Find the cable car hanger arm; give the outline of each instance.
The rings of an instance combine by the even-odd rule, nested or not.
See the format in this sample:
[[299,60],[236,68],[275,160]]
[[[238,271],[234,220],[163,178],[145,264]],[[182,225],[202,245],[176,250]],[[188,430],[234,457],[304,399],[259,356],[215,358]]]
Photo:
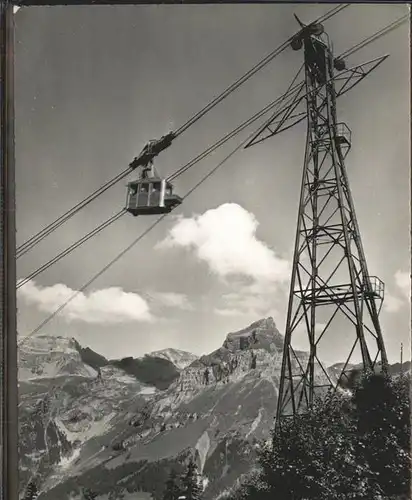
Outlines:
[[[282,102],[289,97],[300,91],[303,84],[292,86],[288,91],[230,132],[205,150],[179,169],[166,179],[166,184],[175,179],[191,168],[241,132]],[[117,219],[118,213],[116,215],[107,220],[99,226],[94,229],[86,235],[49,261],[40,267],[18,283],[17,288],[19,288],[42,272],[77,248],[90,238],[95,235]],[[139,180],[128,184],[139,184]],[[145,179],[150,182],[150,178]]]
[[[261,127],[253,138],[246,144],[245,149],[255,145],[288,129],[304,120],[306,115],[298,110],[295,114],[288,113],[289,110],[293,112],[301,102],[303,102],[310,95],[322,88],[322,84],[310,92],[302,95],[296,94],[292,103],[277,110],[272,115]],[[339,83],[340,85],[336,92],[336,98],[342,96],[358,84],[375,69],[389,57],[389,55],[385,55],[349,68],[327,80],[326,84],[334,81]],[[268,133],[263,135],[265,131]]]
[[[292,110],[304,99],[310,94],[300,94],[303,87],[302,83],[292,86],[296,78],[295,76],[289,89],[281,96],[225,136],[188,163],[179,169],[166,180],[172,181],[188,170],[239,133],[273,108],[279,105],[288,98],[293,97],[293,102],[275,111],[269,119],[264,122],[264,123],[244,147],[246,149],[288,129],[300,122],[304,119],[299,112],[290,115],[287,111]],[[389,56],[385,55],[362,64],[353,67],[346,70],[339,75],[335,75],[330,81],[335,80],[339,80],[344,82],[341,87],[337,92],[337,97],[339,97],[347,92],[356,85]],[[113,221],[111,218],[103,223],[53,259],[42,266],[27,277],[18,284],[17,288],[21,287],[28,281],[52,265],[93,236],[105,228],[117,219],[117,215]],[[270,132],[263,137],[259,137],[266,129]],[[269,127],[275,125],[274,131]],[[285,115],[278,121],[281,114]],[[296,76],[301,72],[299,71]]]
[[138,157],[135,157],[133,161],[129,165],[132,170],[135,170],[138,166],[145,167],[152,163],[155,157],[170,146],[172,142],[176,137],[176,133],[172,131],[157,140],[152,140],[147,143],[142,150]]
[[134,170],[140,166],[145,167],[149,165],[159,153],[168,148],[172,143],[172,141],[224,99],[257,72],[265,66],[290,45],[288,44],[297,37],[301,37],[307,32],[312,33],[316,33],[323,30],[323,26],[319,23],[328,19],[350,5],[350,3],[336,6],[318,19],[305,26],[295,14],[295,17],[302,29],[290,38],[258,63],[242,77],[235,82],[189,120],[175,132],[172,131],[159,139],[150,141],[145,145],[138,157],[135,157],[129,166]]

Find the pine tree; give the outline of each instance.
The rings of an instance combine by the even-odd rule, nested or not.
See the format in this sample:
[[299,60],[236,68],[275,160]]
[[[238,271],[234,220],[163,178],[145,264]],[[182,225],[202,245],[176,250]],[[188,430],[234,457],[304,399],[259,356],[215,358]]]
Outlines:
[[358,384],[353,393],[353,400],[358,439],[357,452],[365,457],[384,495],[391,498],[397,495],[407,494],[410,490],[410,464],[411,458],[410,435],[410,419],[409,382],[406,378],[392,379],[387,376],[372,374],[367,376]]
[[198,477],[198,471],[195,463],[192,459],[189,464],[186,472],[182,479],[183,493],[187,500],[199,500],[202,493],[202,489],[199,484]]
[[28,484],[27,488],[26,489],[26,493],[24,497],[22,498],[25,500],[36,500],[38,496],[38,489],[34,481],[32,479]]
[[163,495],[163,500],[177,500],[181,494],[181,490],[179,482],[179,478],[174,470],[172,470],[167,481],[166,482],[165,489]]
[[87,488],[86,487],[83,491],[83,499],[86,500],[95,500],[97,497],[97,493],[96,493],[91,490]]
[[274,499],[293,500],[304,498],[308,500],[341,500],[400,499],[410,491],[410,465],[411,461],[409,381],[405,378],[395,379],[373,374],[352,381],[352,396],[348,397],[339,393],[329,394],[315,403],[310,411],[284,423],[274,436],[272,446],[263,446],[258,453],[258,469],[255,477],[248,478],[227,495],[227,500],[270,500]]
[[251,355],[251,369],[256,369],[257,362],[257,358],[256,354],[252,352]]

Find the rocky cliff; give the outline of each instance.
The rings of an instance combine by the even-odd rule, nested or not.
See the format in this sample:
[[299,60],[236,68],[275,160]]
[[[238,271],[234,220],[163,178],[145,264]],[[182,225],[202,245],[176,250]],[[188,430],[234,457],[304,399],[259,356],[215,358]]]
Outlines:
[[[60,351],[66,368],[55,371],[59,385],[46,396],[46,383],[40,376],[26,381],[26,394],[22,401],[22,431],[25,450],[36,449],[36,456],[28,454],[24,462],[25,472],[22,477],[22,486],[39,470],[40,500],[61,500],[78,498],[80,487],[92,488],[101,500],[115,500],[123,498],[161,498],[164,484],[171,469],[182,469],[189,456],[195,458],[204,484],[204,500],[211,500],[233,484],[240,475],[250,469],[257,442],[268,437],[276,407],[283,345],[283,339],[272,318],[265,318],[238,332],[229,333],[219,349],[200,358],[168,352],[163,359],[171,363],[174,357],[186,366],[175,367],[177,375],[165,390],[155,389],[155,383],[144,385],[119,364],[110,363],[96,371],[85,365],[76,356],[71,344],[51,355],[53,367]],[[26,362],[25,374],[31,372],[31,366],[39,364],[38,358]],[[33,418],[36,405],[44,405],[51,398],[52,402]],[[46,367],[46,357],[40,364],[49,378],[52,369]],[[35,420],[37,428],[30,433],[27,426]],[[307,353],[297,353],[299,360],[304,361]],[[158,352],[152,359],[161,359]],[[68,351],[73,359],[69,364]]]

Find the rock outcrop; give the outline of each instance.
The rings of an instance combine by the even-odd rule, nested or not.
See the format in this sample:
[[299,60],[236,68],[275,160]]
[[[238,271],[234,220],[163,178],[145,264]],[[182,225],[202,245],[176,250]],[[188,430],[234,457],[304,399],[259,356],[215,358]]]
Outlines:
[[[108,500],[124,498],[161,499],[165,482],[171,469],[182,471],[190,456],[196,460],[205,487],[202,498],[212,500],[235,483],[238,477],[250,469],[258,441],[268,439],[276,408],[283,347],[283,339],[272,318],[264,318],[237,332],[229,333],[218,350],[198,358],[180,351],[168,350],[147,357],[144,367],[158,366],[156,360],[172,364],[176,374],[167,387],[160,390],[153,384],[144,384],[120,363],[109,362],[96,371],[83,363],[73,343],[49,338],[49,348],[46,338],[35,340],[21,351],[24,380],[20,383],[21,397],[22,488],[37,474],[40,493],[38,500],[62,500],[78,498],[80,488],[89,488],[97,494],[97,500]],[[297,362],[305,364],[309,354],[304,352],[296,352]],[[316,375],[321,381],[324,374],[315,368]],[[172,359],[186,366],[174,366]]]

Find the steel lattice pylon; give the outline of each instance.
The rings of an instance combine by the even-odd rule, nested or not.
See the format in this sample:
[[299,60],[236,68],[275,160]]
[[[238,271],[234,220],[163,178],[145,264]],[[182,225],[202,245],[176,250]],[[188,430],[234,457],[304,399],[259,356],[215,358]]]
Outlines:
[[[337,121],[336,110],[336,99],[350,88],[354,78],[360,80],[385,59],[384,57],[349,70],[345,68],[343,60],[334,59],[328,37],[319,26],[314,30],[304,29],[292,43],[292,48],[304,51],[304,82],[291,90],[292,102],[276,113],[258,132],[247,147],[273,136],[307,118],[307,136],[294,253],[276,419],[277,426],[284,417],[290,417],[307,410],[318,393],[337,386],[353,364],[360,362],[365,370],[372,370],[379,366],[386,370],[387,359],[378,316],[383,302],[384,285],[378,278],[369,276],[345,166],[345,158],[351,146],[351,134],[346,125]],[[318,352],[322,341],[338,331],[342,338],[349,330],[353,332],[353,339],[344,343],[346,351],[342,355],[343,361],[334,377],[325,367]],[[292,347],[292,336],[296,332],[307,341],[307,356]],[[295,111],[300,102],[306,103],[306,110],[299,112]]]

